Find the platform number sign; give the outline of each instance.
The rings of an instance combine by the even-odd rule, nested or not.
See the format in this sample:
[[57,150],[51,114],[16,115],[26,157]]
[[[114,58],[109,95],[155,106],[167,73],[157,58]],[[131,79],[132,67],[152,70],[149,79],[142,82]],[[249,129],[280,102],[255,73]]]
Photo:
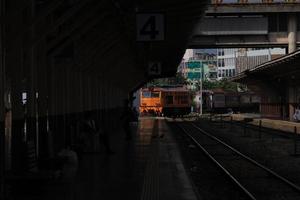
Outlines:
[[136,37],[137,41],[160,41],[164,40],[165,34],[165,32],[164,15],[160,13],[137,13],[136,18],[137,35]]
[[149,62],[148,67],[148,75],[155,76],[161,75],[161,63],[159,62]]

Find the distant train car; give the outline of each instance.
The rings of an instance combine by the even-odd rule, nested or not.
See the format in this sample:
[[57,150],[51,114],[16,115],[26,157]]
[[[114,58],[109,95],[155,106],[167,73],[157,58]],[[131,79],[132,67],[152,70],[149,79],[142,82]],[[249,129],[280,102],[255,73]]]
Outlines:
[[187,89],[183,88],[162,88],[162,94],[161,98],[162,106],[162,111],[165,116],[171,116],[184,115],[190,113],[191,109],[191,100],[190,93]]
[[175,116],[188,114],[190,112],[191,104],[191,99],[189,91],[187,89],[180,87],[170,88],[144,88],[141,90],[140,109],[141,114],[145,114],[147,113],[154,114],[160,116]]
[[253,93],[249,92],[227,92],[217,89],[219,90],[213,90],[209,92],[206,92],[203,96],[205,104],[205,108],[207,108],[207,111],[219,113],[223,113],[228,111],[230,109],[236,112],[259,112],[260,97],[257,95]]
[[225,107],[228,108],[234,109],[239,107],[240,105],[240,95],[238,93],[234,92],[226,92],[228,93],[224,93],[225,99]]
[[212,108],[216,108],[216,109],[225,107],[225,97],[224,93],[220,92],[216,92],[211,94],[212,96],[212,104],[210,104],[214,107]]

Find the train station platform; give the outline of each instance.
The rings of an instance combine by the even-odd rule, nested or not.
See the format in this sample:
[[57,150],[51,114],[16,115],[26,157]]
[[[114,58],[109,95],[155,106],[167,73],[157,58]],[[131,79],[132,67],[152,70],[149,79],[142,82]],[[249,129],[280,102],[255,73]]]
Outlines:
[[[230,115],[234,121],[245,121],[245,119],[249,119],[247,123],[257,126],[261,123],[261,125],[262,127],[271,129],[280,130],[281,131],[294,133],[296,127],[296,131],[299,135],[300,133],[300,123],[298,122],[289,121],[283,120],[274,119],[262,118],[260,114],[246,113],[244,114],[234,114]],[[227,120],[230,120],[229,115],[227,115]]]
[[107,154],[101,151],[98,153],[85,153],[79,160],[79,166],[75,177],[68,181],[57,182],[54,184],[49,184],[40,189],[42,194],[29,195],[28,197],[23,196],[15,199],[23,199],[68,200],[94,200],[99,199],[120,200],[124,199],[137,200],[155,200],[161,199],[184,200],[196,200],[197,196],[185,170],[183,165],[177,145],[170,132],[168,127],[163,118],[152,118],[141,118],[138,124],[134,128],[134,137],[130,140],[125,140],[125,134],[121,131],[111,134],[111,147],[115,154]]

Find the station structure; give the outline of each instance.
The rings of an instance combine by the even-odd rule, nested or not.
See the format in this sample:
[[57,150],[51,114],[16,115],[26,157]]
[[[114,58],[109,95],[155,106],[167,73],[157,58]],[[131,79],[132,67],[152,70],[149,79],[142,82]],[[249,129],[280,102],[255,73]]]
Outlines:
[[299,78],[299,68],[298,70],[300,51],[298,50],[287,55],[259,65],[254,68],[243,71],[233,78],[231,80],[245,84],[249,86],[249,88],[261,95],[261,112],[264,117],[274,118],[288,120],[293,120],[293,115],[300,102]]
[[1,17],[0,38],[0,169],[0,200],[9,193],[7,181],[9,174],[18,175],[21,179],[14,179],[20,181],[28,171],[37,169],[37,161],[53,157],[64,148],[77,142],[72,139],[79,131],[77,124],[87,116],[94,116],[103,128],[111,133],[120,127],[120,115],[125,99],[128,99],[131,93],[152,78],[170,76],[176,73],[177,67],[185,50],[187,41],[198,16],[203,14],[207,1],[163,1],[154,0],[130,1],[106,0],[102,1],[94,0],[34,0],[30,1],[8,0],[0,0]]
[[[117,156],[111,160],[100,158],[96,155],[87,155],[80,158],[79,175],[76,180],[76,185],[53,184],[48,191],[48,196],[15,196],[15,199],[69,199],[62,196],[55,196],[55,191],[65,195],[70,192],[79,199],[119,199],[127,197],[132,199],[175,199],[174,196],[179,199],[197,199],[185,173],[172,139],[164,122],[145,119],[138,132],[138,139],[130,144],[121,142],[113,133],[120,128],[120,116],[124,100],[129,98],[134,91],[153,78],[173,76],[187,47],[201,47],[268,46],[280,45],[288,48],[290,54],[286,56],[259,66],[238,76],[242,80],[250,80],[267,88],[269,95],[266,102],[280,108],[273,116],[290,116],[297,102],[298,73],[297,66],[299,51],[294,52],[298,44],[297,14],[300,10],[300,4],[296,1],[280,4],[271,1],[252,4],[243,1],[234,5],[211,4],[207,7],[210,1],[188,0],[144,0],[138,1],[102,0],[33,0],[29,1],[9,0],[0,0],[1,23],[0,30],[0,199],[9,199],[11,195],[20,195],[22,189],[38,192],[39,182],[31,183],[44,176],[39,171],[39,161],[54,157],[62,150],[75,144],[74,138],[80,131],[77,123],[92,115],[101,126],[111,134],[113,146],[117,146]],[[258,18],[235,18],[231,26],[217,26],[221,23],[228,24],[228,18],[208,17],[201,21],[205,15],[239,14],[264,15]],[[267,23],[270,16],[279,19],[272,25]],[[288,26],[281,31],[282,19],[287,19]],[[158,183],[165,188],[164,193],[159,190]],[[211,31],[209,24],[214,24],[217,29]],[[12,186],[18,183],[22,185],[21,189]],[[159,155],[160,148],[164,156]],[[158,138],[167,140],[159,142]],[[280,28],[273,32],[274,27]],[[250,26],[240,26],[245,23]],[[167,178],[159,179],[163,175]],[[282,13],[286,18],[281,18]]]

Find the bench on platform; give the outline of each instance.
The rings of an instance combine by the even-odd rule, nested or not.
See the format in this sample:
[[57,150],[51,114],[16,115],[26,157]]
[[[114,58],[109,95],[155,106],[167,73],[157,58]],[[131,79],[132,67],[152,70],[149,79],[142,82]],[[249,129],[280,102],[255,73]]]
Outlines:
[[21,196],[25,193],[40,192],[39,188],[51,182],[59,182],[61,174],[61,166],[64,161],[57,159],[51,159],[44,161],[44,166],[48,166],[45,170],[40,168],[36,153],[35,146],[34,142],[29,141],[26,145],[25,152],[26,150],[25,157],[25,168],[23,172],[18,174],[11,172],[6,173],[5,179],[5,183],[9,186],[10,193],[16,194]]

